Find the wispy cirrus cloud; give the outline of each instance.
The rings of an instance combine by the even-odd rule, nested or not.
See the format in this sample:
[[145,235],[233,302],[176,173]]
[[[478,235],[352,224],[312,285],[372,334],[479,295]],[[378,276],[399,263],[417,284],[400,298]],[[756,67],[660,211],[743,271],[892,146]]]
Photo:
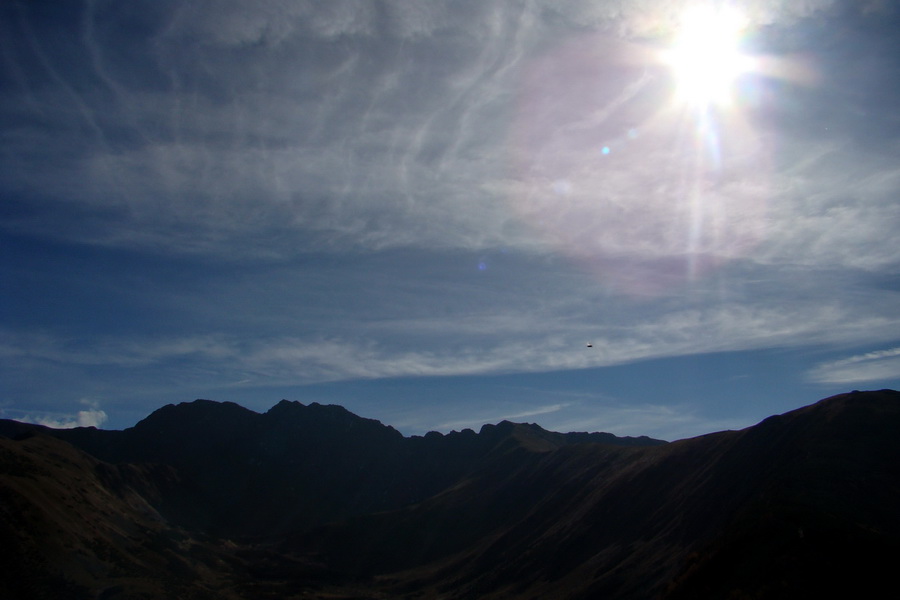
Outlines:
[[[896,306],[898,139],[896,70],[896,40],[880,23],[898,12],[886,3],[737,1],[750,26],[744,43],[768,68],[739,79],[733,106],[702,110],[673,102],[673,76],[658,57],[678,26],[684,3],[671,0],[268,2],[258,7],[235,1],[180,4],[72,2],[56,10],[16,0],[0,4],[0,115],[3,275],[11,281],[10,310],[0,336],[8,396],[30,397],[58,376],[57,389],[132,386],[147,390],[257,389],[332,381],[546,372],[621,365],[649,359],[767,348],[895,346],[900,336]],[[890,356],[816,369],[813,380],[836,380],[889,369]],[[493,412],[523,415],[534,407]]]
[[[662,34],[678,19],[678,3],[579,2],[525,5],[387,2],[380,11],[371,3],[273,3],[252,12],[239,3],[156,9],[150,36],[124,38],[118,30],[104,26],[102,7],[86,3],[82,27],[59,37],[60,43],[85,59],[79,70],[57,70],[61,59],[35,29],[23,29],[28,42],[8,58],[15,64],[37,63],[33,74],[22,74],[18,94],[6,95],[10,106],[26,94],[32,102],[19,105],[17,123],[41,121],[44,127],[15,126],[5,136],[11,159],[3,177],[7,189],[28,190],[56,202],[13,220],[18,229],[90,243],[222,256],[285,256],[311,249],[430,247],[481,249],[499,246],[604,255],[614,262],[690,253],[725,258],[753,256],[760,241],[790,230],[793,239],[847,229],[848,220],[868,230],[884,222],[882,211],[850,209],[809,220],[787,211],[774,211],[762,198],[787,185],[771,167],[772,136],[736,122],[719,133],[730,169],[726,179],[711,186],[708,172],[696,171],[697,151],[678,141],[688,123],[666,114],[659,70],[650,53],[609,33],[572,36],[535,53],[533,43],[554,33],[558,17],[575,25]],[[747,3],[746,9],[761,23],[800,17],[828,8],[830,1],[787,6]],[[776,245],[785,257],[810,244]],[[842,189],[880,175],[870,168]],[[67,212],[69,219],[45,220],[50,210]]]
[[883,350],[874,351],[820,364],[811,369],[807,375],[811,380],[817,383],[840,384],[851,384],[889,380],[900,378],[900,348],[892,348]]
[[[847,308],[836,304],[821,306],[754,306],[737,305],[672,312],[637,322],[600,324],[586,328],[579,319],[569,323],[521,315],[512,321],[509,315],[478,318],[468,330],[442,320],[377,322],[371,331],[361,323],[355,337],[339,334],[324,336],[285,336],[272,333],[247,337],[231,334],[93,339],[90,343],[48,335],[6,333],[0,351],[8,363],[24,368],[45,362],[73,367],[114,369],[125,373],[137,370],[160,370],[179,383],[191,378],[207,385],[224,386],[240,380],[242,387],[303,385],[315,382],[419,376],[466,376],[496,373],[523,373],[603,367],[649,359],[703,353],[752,350],[760,348],[871,341],[872,335],[859,336],[857,332],[879,330],[886,340],[900,335],[900,318],[856,316]],[[894,357],[857,357],[817,369],[817,373],[849,372],[850,367],[859,370],[859,363]],[[587,351],[583,345],[589,340],[593,347]]]

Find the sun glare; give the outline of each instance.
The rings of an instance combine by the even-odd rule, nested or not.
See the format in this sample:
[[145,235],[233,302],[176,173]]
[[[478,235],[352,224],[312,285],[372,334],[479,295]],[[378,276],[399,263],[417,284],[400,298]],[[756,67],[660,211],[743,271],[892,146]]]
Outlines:
[[747,69],[748,59],[739,51],[739,43],[743,25],[740,17],[735,11],[704,7],[688,11],[684,16],[680,29],[672,46],[664,58],[674,71],[678,95],[681,100],[701,106],[712,104],[727,104],[731,97],[733,83],[740,73]]

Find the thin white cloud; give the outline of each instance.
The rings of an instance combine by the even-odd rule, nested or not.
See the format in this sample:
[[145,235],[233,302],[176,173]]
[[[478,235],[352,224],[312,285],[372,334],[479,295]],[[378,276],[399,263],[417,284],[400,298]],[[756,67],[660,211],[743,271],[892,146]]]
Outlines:
[[61,337],[46,333],[30,334],[3,332],[0,336],[0,355],[12,360],[43,360],[72,365],[99,365],[125,367],[140,367],[163,361],[194,356],[203,356],[209,359],[225,359],[234,351],[229,345],[214,337],[196,336],[158,340],[142,340],[105,338],[88,344],[76,339]]
[[556,431],[602,431],[621,436],[645,436],[672,441],[724,430],[742,429],[754,423],[741,419],[733,418],[715,419],[703,416],[688,406],[643,404],[637,405],[619,405],[603,406],[594,409],[588,414],[568,415],[561,413],[558,419],[546,419],[547,427]]
[[454,321],[440,318],[415,324],[415,328],[428,334],[410,337],[410,322],[399,320],[395,331],[389,322],[379,321],[370,332],[364,321],[357,325],[355,338],[336,331],[333,335],[293,336],[268,333],[247,338],[232,333],[201,336],[96,339],[87,344],[46,334],[5,333],[0,350],[9,365],[33,366],[44,363],[87,369],[115,369],[123,373],[161,370],[174,381],[199,380],[208,385],[228,386],[240,380],[242,388],[375,378],[542,372],[618,365],[640,360],[704,353],[823,344],[873,342],[873,331],[884,340],[900,338],[900,317],[855,314],[851,308],[836,303],[776,306],[730,305],[674,311],[651,317],[633,314],[629,321],[586,326],[583,317],[569,322],[558,313],[498,317],[496,324],[488,317],[479,318],[469,327],[458,327]]
[[[543,416],[563,411],[568,407],[569,403],[552,403],[552,404],[533,407],[521,411],[507,412],[485,411],[475,411],[481,414],[468,413],[466,419],[448,421],[432,426],[435,431],[446,432],[468,428],[478,430],[482,424],[495,423],[506,420],[514,422],[522,422],[530,417]],[[407,421],[406,426],[413,428],[417,427],[414,423]]]
[[606,432],[621,436],[647,436],[671,441],[729,429],[740,429],[754,424],[752,419],[705,417],[694,408],[686,405],[641,404],[623,403],[611,398],[601,399],[593,395],[576,401],[533,406],[526,406],[524,410],[509,410],[504,412],[495,406],[489,408],[467,407],[464,418],[453,418],[436,422],[435,411],[440,409],[421,410],[414,407],[408,407],[402,412],[392,416],[391,424],[418,436],[428,430],[435,430],[444,433],[468,428],[478,431],[483,424],[509,420],[515,422],[530,422],[532,417],[539,417],[539,425],[547,430],[561,432]]
[[[604,27],[613,29],[622,35],[641,37],[659,35],[670,31],[679,23],[683,10],[688,3],[681,0],[608,0],[604,1],[570,0],[561,2],[557,0],[542,0],[538,3],[546,10],[555,12],[581,27]],[[791,2],[773,2],[769,0],[737,0],[729,4],[740,10],[749,22],[757,25],[788,24],[830,9],[841,0],[799,0]]]
[[811,369],[808,374],[809,379],[817,383],[834,384],[849,384],[889,380],[900,380],[900,347],[870,352],[820,364]]

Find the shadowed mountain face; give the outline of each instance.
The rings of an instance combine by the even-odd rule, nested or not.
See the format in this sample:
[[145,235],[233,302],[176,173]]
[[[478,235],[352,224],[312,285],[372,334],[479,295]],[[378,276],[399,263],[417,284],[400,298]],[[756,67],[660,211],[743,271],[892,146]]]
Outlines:
[[617,438],[608,434],[558,434],[530,425],[505,422],[470,431],[406,438],[393,429],[337,407],[283,401],[262,415],[233,404],[202,401],[164,407],[127,431],[57,430],[0,420],[0,521],[3,598],[71,597],[374,598],[736,598],[811,597],[827,591],[859,595],[887,583],[900,550],[900,393],[887,390],[836,396],[741,431],[718,433],[668,444],[646,438]]
[[185,481],[180,494],[163,498],[160,510],[167,518],[181,525],[225,536],[265,536],[306,529],[336,519],[402,507],[434,495],[455,484],[503,445],[521,445],[544,450],[588,440],[624,445],[656,445],[664,443],[646,438],[618,438],[609,434],[558,434],[539,427],[506,422],[485,426],[479,435],[471,431],[409,438],[375,420],[361,418],[340,407],[282,401],[263,415],[233,404],[202,400],[159,409],[133,428],[118,433],[87,428],[49,432],[110,463],[149,463],[171,465]]

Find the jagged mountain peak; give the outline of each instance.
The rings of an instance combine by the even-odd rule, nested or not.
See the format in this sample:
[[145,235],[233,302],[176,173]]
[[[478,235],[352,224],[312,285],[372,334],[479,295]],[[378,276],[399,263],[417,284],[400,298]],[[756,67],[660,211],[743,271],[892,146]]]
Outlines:
[[374,443],[378,439],[398,440],[403,438],[402,434],[393,428],[377,420],[359,416],[340,405],[313,403],[306,405],[297,401],[282,400],[262,415],[266,427],[282,430],[292,430],[319,438],[331,436],[341,437],[352,433],[356,438],[353,443],[368,441]]
[[228,401],[222,402],[205,399],[197,399],[193,401],[166,405],[156,410],[135,425],[135,428],[157,427],[163,425],[193,424],[195,426],[203,426],[218,422],[229,420],[252,418],[256,413],[233,402]]
[[[166,405],[154,411],[131,428],[146,434],[155,432],[159,435],[178,432],[185,434],[195,427],[199,436],[212,431],[233,431],[241,429],[281,430],[290,429],[308,429],[321,435],[328,431],[339,433],[347,430],[381,432],[392,438],[405,437],[393,427],[375,419],[360,416],[339,405],[314,402],[308,403],[283,399],[261,414],[230,401],[218,401],[206,399],[197,399],[192,401]],[[582,432],[560,433],[547,430],[534,423],[517,423],[506,419],[494,424],[484,424],[476,434],[472,429],[443,433],[431,431],[423,436],[411,436],[432,440],[447,438],[457,441],[476,437],[496,439],[504,436],[515,435],[519,437],[539,438],[558,446],[573,443],[604,443],[618,445],[659,445],[667,442],[642,436],[638,438],[616,436],[609,433],[598,432],[590,433]]]
[[322,416],[326,415],[335,418],[352,418],[371,421],[376,421],[373,419],[368,419],[359,416],[342,406],[333,404],[322,404],[315,401],[305,405],[301,402],[282,399],[263,414],[280,417],[291,415],[317,415]]

